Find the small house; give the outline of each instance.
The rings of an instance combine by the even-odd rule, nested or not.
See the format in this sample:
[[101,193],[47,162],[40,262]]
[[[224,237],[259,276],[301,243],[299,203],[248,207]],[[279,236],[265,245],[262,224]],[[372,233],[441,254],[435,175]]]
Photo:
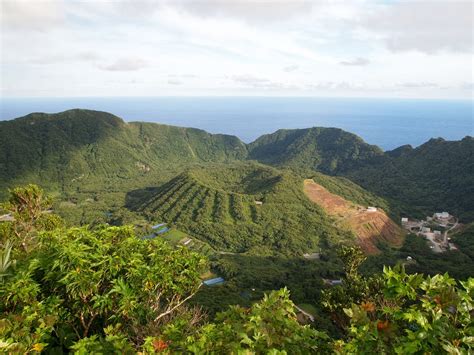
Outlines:
[[413,260],[411,256],[407,256],[406,260],[408,261],[412,261]]
[[422,227],[421,232],[426,233],[432,232],[430,231],[432,230],[428,227]]
[[450,216],[448,212],[442,212],[440,213],[435,213],[434,216],[436,219],[449,219]]
[[408,218],[404,217],[402,218],[401,219],[402,224],[403,223],[407,223],[408,222]]
[[221,277],[217,277],[217,278],[210,279],[203,281],[203,284],[207,286],[211,286],[219,284],[224,283],[225,280]]
[[437,230],[435,230],[432,232],[436,235],[441,235],[441,231]]
[[261,201],[254,201],[255,203],[255,205],[259,206],[263,205],[263,202]]
[[367,208],[367,212],[376,212],[377,210],[377,208],[375,207],[370,206]]

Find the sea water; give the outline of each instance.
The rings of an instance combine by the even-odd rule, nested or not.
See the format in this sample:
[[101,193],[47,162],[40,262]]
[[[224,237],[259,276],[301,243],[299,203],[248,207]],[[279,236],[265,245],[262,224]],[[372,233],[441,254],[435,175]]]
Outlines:
[[263,134],[271,133],[279,129],[317,127],[337,127],[359,135],[368,143],[378,145],[386,151],[405,144],[417,146],[432,138],[442,137],[447,140],[457,140],[467,135],[474,136],[473,100],[442,100],[339,98],[281,97],[154,97],[96,98],[0,98],[0,120],[7,120],[22,116],[32,112],[45,112],[52,113],[74,108],[92,109],[110,112],[128,121],[140,121],[155,122],[180,126],[200,128],[212,133],[224,133],[238,136],[245,142],[250,142]]

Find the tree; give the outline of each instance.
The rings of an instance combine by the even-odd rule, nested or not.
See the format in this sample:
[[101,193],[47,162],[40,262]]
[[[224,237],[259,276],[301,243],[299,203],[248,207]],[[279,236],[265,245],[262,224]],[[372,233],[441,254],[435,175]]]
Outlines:
[[[196,293],[201,284],[199,276],[205,266],[205,259],[185,248],[172,249],[166,242],[159,240],[142,240],[135,236],[131,227],[114,227],[103,226],[93,229],[86,227],[56,230],[39,234],[37,253],[19,263],[16,272],[5,280],[4,284],[0,285],[0,324],[7,324],[0,328],[0,343],[6,350],[15,346],[20,352],[32,350],[35,344],[66,349],[75,341],[91,336],[101,339],[108,335],[103,331],[109,327],[119,327],[133,347],[140,345],[145,337],[159,334],[162,326],[172,320],[177,310]],[[40,335],[25,338],[24,334]]]
[[400,354],[428,353],[433,354],[447,353],[454,354],[471,354],[474,350],[474,324],[472,320],[474,309],[473,297],[474,293],[474,279],[470,277],[467,281],[458,283],[446,274],[425,277],[420,274],[407,274],[402,266],[397,266],[393,269],[388,267],[383,270],[383,294],[374,300],[366,300],[356,304],[345,310],[351,321],[348,342],[338,342],[339,350],[344,353],[357,354],[375,353]]
[[183,339],[181,328],[172,325],[166,329],[164,342],[169,346],[169,351],[181,353],[188,352],[193,354],[214,353],[224,354],[233,353],[265,354],[270,353],[306,354],[311,353],[319,353],[328,351],[330,346],[330,340],[327,335],[307,326],[300,325],[296,319],[295,306],[289,298],[289,290],[281,289],[264,296],[263,300],[255,304],[249,309],[238,306],[231,306],[229,310],[218,314],[214,322],[206,324],[197,330],[193,335]]
[[46,195],[41,188],[33,184],[22,187],[17,187],[9,191],[10,195],[9,200],[1,205],[0,208],[11,216],[13,220],[5,223],[2,227],[0,238],[0,242],[4,242],[11,238],[15,247],[21,247],[27,254],[35,246],[36,242],[37,232],[41,230],[52,230],[62,225],[62,221],[60,217],[51,213],[52,201],[50,197]]
[[359,268],[366,258],[360,248],[349,246],[341,246],[337,253],[343,262],[343,267],[345,274],[342,280],[342,285],[333,287],[322,291],[321,299],[323,307],[330,313],[332,319],[341,332],[345,333],[346,329],[349,324],[349,318],[344,310],[349,307],[354,303],[358,303],[364,300],[372,299],[378,297],[381,291],[381,281],[380,276],[376,274],[370,277],[363,277],[359,272]]

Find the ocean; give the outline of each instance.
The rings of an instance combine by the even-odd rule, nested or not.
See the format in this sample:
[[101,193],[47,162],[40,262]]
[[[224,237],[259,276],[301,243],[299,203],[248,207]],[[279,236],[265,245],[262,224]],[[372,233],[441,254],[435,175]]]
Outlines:
[[7,120],[22,116],[32,112],[58,112],[73,108],[83,108],[110,112],[128,121],[148,121],[180,126],[200,128],[212,133],[224,133],[238,136],[245,142],[250,142],[263,134],[271,133],[282,128],[337,127],[359,135],[368,143],[377,145],[387,151],[405,144],[417,146],[432,138],[442,137],[447,140],[458,140],[467,135],[474,136],[474,102],[470,100],[367,99],[353,98],[268,97],[128,97],[126,98],[0,98],[0,120]]

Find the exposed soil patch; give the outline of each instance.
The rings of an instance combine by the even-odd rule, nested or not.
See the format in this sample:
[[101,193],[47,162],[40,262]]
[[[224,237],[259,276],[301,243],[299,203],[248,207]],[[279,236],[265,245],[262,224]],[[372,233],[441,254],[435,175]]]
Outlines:
[[310,200],[316,203],[325,209],[328,214],[336,218],[340,227],[350,229],[357,237],[359,244],[366,254],[376,254],[380,252],[376,245],[378,241],[384,241],[393,246],[402,246],[405,232],[387,216],[385,212],[378,208],[376,212],[368,212],[367,207],[356,204],[330,192],[322,186],[316,183],[311,179],[304,180],[304,191]]

